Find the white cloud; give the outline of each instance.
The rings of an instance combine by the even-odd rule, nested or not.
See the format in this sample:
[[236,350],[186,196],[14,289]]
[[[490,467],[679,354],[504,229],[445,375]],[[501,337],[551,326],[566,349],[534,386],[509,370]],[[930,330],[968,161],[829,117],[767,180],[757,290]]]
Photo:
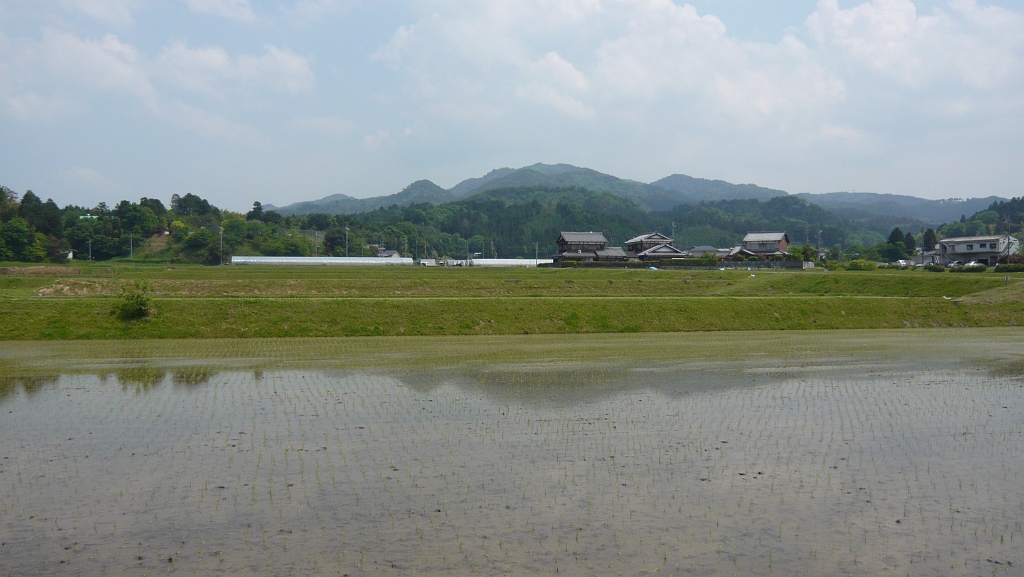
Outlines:
[[135,47],[110,34],[98,40],[86,39],[47,27],[38,41],[25,39],[15,43],[0,33],[0,113],[23,121],[51,119],[83,110],[96,98],[129,95],[152,115],[169,123],[204,135],[261,147],[267,140],[256,129],[222,114],[163,94],[153,83],[158,79],[183,90],[222,96],[231,93],[237,105],[240,96],[261,95],[268,91],[290,94],[311,91],[316,84],[307,60],[289,51],[266,45],[264,55],[232,55],[219,46],[191,49],[180,42],[170,45],[156,58],[148,58]]
[[806,113],[807,107],[830,106],[843,97],[844,83],[817,60],[809,48],[791,36],[776,44],[747,43],[728,37],[723,23],[713,16],[700,16],[691,5],[680,6],[668,0],[583,0],[568,2],[548,0],[499,1],[464,9],[449,5],[445,18],[434,12],[414,24],[402,26],[374,57],[408,73],[424,98],[450,98],[458,85],[477,86],[470,96],[501,101],[501,94],[513,94],[522,101],[555,109],[574,119],[599,118],[612,112],[656,102],[730,116],[747,117]]
[[837,0],[819,0],[817,11],[807,19],[807,28],[824,48],[837,50],[839,59],[863,66],[910,88],[921,88],[938,83],[950,83],[983,90],[998,88],[1020,78],[1024,43],[1024,14],[994,6],[980,7],[974,0],[954,0],[947,11],[937,11],[931,15],[919,15],[911,0],[876,0],[844,10],[838,8]]
[[16,94],[4,95],[0,98],[0,114],[5,114],[22,121],[52,121],[81,110],[81,106],[64,96],[48,96],[29,91]]
[[213,15],[222,17],[247,23],[253,23],[257,21],[257,17],[250,4],[249,0],[184,0],[190,9],[197,13]]
[[191,48],[181,42],[176,42],[165,49],[155,61],[155,71],[164,81],[185,90],[219,96],[223,96],[229,87],[258,87],[286,93],[310,92],[315,86],[315,80],[307,59],[291,52],[267,45],[263,56],[242,55],[232,56],[220,46]]
[[150,103],[157,95],[145,70],[144,59],[134,46],[121,42],[116,35],[108,34],[99,40],[82,39],[72,34],[48,28],[43,31],[41,43],[22,45],[23,50],[19,55],[22,66],[31,70],[30,74],[44,76],[47,81],[58,77],[63,84],[105,91],[129,92]]
[[92,18],[111,24],[119,26],[133,24],[133,12],[140,8],[141,0],[60,0],[60,4],[67,10],[80,12]]

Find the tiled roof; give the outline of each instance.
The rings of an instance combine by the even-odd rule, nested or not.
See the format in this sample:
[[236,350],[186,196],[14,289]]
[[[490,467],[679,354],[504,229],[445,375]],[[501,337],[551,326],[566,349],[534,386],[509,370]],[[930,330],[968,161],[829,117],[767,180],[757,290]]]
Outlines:
[[561,238],[570,243],[606,243],[607,241],[602,232],[561,232],[560,234]]
[[684,252],[668,244],[661,244],[651,248],[642,252],[638,253],[638,256],[645,256],[659,254],[678,256],[686,255]]
[[788,238],[785,232],[750,232],[744,237],[743,242],[777,242],[786,239],[788,242]]
[[670,239],[664,235],[656,232],[648,233],[633,238],[625,242],[627,245],[630,244],[639,243],[648,240],[668,241],[672,239]]
[[595,253],[600,257],[605,258],[625,258],[629,256],[621,247],[608,247]]

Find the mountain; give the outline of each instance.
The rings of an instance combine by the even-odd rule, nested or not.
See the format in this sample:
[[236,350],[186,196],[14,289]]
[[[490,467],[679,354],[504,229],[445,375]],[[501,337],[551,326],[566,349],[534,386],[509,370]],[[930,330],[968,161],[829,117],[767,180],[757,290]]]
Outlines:
[[547,165],[540,163],[519,169],[502,169],[501,175],[494,171],[471,186],[464,186],[468,180],[454,187],[464,191],[464,198],[494,189],[508,189],[524,187],[541,187],[555,189],[575,187],[585,189],[598,193],[609,193],[632,201],[649,210],[668,208],[688,200],[678,195],[644,183],[620,178],[585,168],[581,168],[566,164]]
[[407,205],[417,203],[425,203],[438,204],[458,199],[455,195],[428,180],[420,180],[411,184],[398,193],[391,195],[361,199],[357,199],[343,194],[336,194],[318,200],[301,202],[288,205],[284,207],[278,207],[271,205],[264,205],[264,210],[273,210],[283,215],[320,213],[325,214],[350,214],[369,211],[393,205]]
[[[355,214],[393,205],[405,206],[418,203],[438,204],[472,197],[489,191],[518,189],[523,187],[549,189],[579,188],[594,192],[611,194],[630,201],[649,212],[670,210],[679,205],[726,200],[749,199],[768,201],[774,198],[787,196],[787,192],[749,184],[738,184],[674,174],[651,183],[619,178],[590,169],[566,164],[537,164],[521,168],[501,168],[493,170],[481,177],[467,179],[446,190],[428,180],[415,181],[397,194],[361,199],[341,194],[332,195],[319,200],[295,203],[284,207],[264,206],[285,215],[317,213],[338,214]],[[958,220],[961,215],[970,215],[985,210],[995,201],[1006,200],[998,197],[967,199],[931,200],[903,195],[837,192],[835,193],[794,195],[832,211],[841,217],[858,221],[897,226],[901,223],[930,225]]]
[[450,189],[449,192],[460,198],[464,197],[476,191],[482,190],[487,184],[495,180],[507,176],[516,170],[509,168],[500,168],[488,172],[484,177],[466,179]]
[[925,224],[935,224],[956,221],[963,215],[969,216],[985,210],[995,202],[1008,200],[1003,198],[994,196],[983,198],[934,200],[902,195],[871,193],[835,192],[820,194],[801,193],[796,196],[828,209],[844,218],[860,220],[876,217],[905,218],[920,220]]
[[709,201],[743,199],[755,199],[765,201],[782,196],[787,196],[787,192],[758,186],[753,184],[733,184],[719,180],[709,180],[701,178],[696,178],[680,174],[675,174],[654,182],[650,184],[667,190],[681,193],[693,201]]
[[691,204],[703,201],[738,199],[753,199],[766,200],[788,194],[784,191],[765,188],[751,184],[735,185],[724,181],[700,179],[678,174],[667,177],[650,184],[617,177],[586,168],[565,164],[551,165],[539,163],[522,168],[501,168],[493,170],[481,177],[466,179],[447,191],[427,180],[416,181],[398,194],[362,199],[338,194],[314,201],[302,202],[280,207],[265,205],[266,210],[274,210],[284,215],[314,213],[349,214],[371,210],[396,204],[401,206],[427,202],[434,204],[466,198],[489,191],[500,189],[507,190],[525,187],[557,189],[578,188],[598,193],[608,193],[631,201],[648,211],[668,210],[680,204]]

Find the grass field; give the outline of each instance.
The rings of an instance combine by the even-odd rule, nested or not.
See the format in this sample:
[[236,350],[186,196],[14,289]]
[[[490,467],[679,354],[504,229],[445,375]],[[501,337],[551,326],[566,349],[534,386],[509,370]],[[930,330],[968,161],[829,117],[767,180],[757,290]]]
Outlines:
[[[809,271],[675,271],[571,269],[494,269],[278,267],[221,267],[146,265],[108,263],[59,268],[8,267],[0,277],[0,340],[77,339],[191,338],[588,333],[733,330],[884,328],[958,326],[1013,326],[1024,322],[1024,275],[958,274],[915,271],[839,272]],[[125,322],[111,314],[123,284],[143,279],[150,287],[155,311],[147,320]]]

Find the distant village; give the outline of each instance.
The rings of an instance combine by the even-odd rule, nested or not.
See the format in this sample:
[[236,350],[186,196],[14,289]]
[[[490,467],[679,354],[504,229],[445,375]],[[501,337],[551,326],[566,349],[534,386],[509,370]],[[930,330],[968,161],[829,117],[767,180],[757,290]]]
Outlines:
[[[739,245],[731,247],[695,246],[684,250],[675,246],[672,238],[657,232],[650,232],[627,240],[624,247],[610,247],[603,232],[568,232],[561,232],[556,241],[558,252],[547,258],[475,258],[476,254],[468,254],[465,259],[415,259],[403,256],[399,251],[380,248],[374,257],[291,257],[233,256],[230,263],[238,265],[283,264],[390,266],[389,265],[527,267],[546,266],[560,267],[593,266],[607,267],[650,266],[658,267],[673,266],[697,267],[704,266],[746,266],[790,268],[815,268],[815,262],[824,262],[825,254],[819,249],[815,250],[817,258],[796,259],[789,249],[791,240],[785,231],[753,231],[746,234]],[[888,263],[902,266],[994,266],[1018,251],[1021,241],[1009,234],[999,235],[946,238],[931,248],[917,249],[915,259]]]

